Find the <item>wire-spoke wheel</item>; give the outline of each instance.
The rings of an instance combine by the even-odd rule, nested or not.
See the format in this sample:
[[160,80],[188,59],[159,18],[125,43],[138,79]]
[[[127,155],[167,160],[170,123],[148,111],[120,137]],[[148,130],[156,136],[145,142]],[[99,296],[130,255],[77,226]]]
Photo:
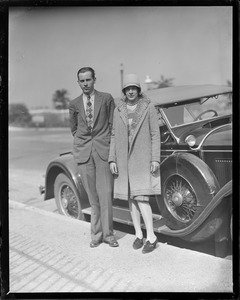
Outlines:
[[162,194],[159,203],[160,212],[165,221],[165,223],[170,229],[175,230],[186,228],[198,218],[211,201],[215,194],[219,188],[218,184],[211,170],[199,159],[191,155],[178,155],[178,163],[175,162],[173,157],[169,164],[165,164],[162,168],[161,173],[161,186]]
[[197,198],[191,186],[185,179],[178,175],[174,175],[168,179],[164,188],[163,195],[164,193],[164,201],[170,213],[178,220],[184,223],[191,221],[194,216],[196,212],[197,204]]
[[54,185],[54,191],[56,204],[58,208],[60,214],[62,214],[72,218],[79,219],[83,220],[84,218],[81,208],[81,204],[75,187],[71,180],[64,174],[59,174],[56,178]]

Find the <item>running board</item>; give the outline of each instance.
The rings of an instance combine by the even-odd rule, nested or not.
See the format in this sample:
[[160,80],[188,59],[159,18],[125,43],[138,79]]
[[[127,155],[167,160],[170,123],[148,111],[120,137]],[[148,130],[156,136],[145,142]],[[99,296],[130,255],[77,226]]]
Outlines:
[[[185,230],[187,229],[173,230],[171,229],[166,225],[165,220],[162,216],[157,214],[153,214],[153,226],[154,232],[165,235],[175,237],[183,238],[183,237],[188,235],[189,233]],[[133,224],[130,212],[128,208],[124,208],[116,206],[114,206],[113,209],[113,220],[116,222],[124,224],[133,226]],[[91,207],[89,207],[82,210],[83,214],[91,215]],[[142,217],[141,219],[141,228],[146,229],[146,228],[143,222]]]
[[[113,207],[113,219],[116,223],[117,222],[129,225],[133,225],[130,213],[128,209],[126,209],[119,207]],[[91,216],[91,207],[86,207],[88,208],[82,209],[82,213]]]
[[91,207],[86,207],[88,208],[82,209],[82,213],[84,214],[91,215]]
[[[133,224],[130,212],[128,208],[124,208],[116,206],[114,206],[113,209],[113,220],[116,222],[125,224],[129,225],[133,225]],[[157,214],[153,214],[153,219],[154,231],[157,231],[158,233],[159,222],[159,220],[162,224],[163,220],[162,216]],[[83,214],[91,215],[91,207],[86,207],[88,208],[82,209]],[[141,220],[141,226],[144,230],[145,228],[145,226],[142,219]]]

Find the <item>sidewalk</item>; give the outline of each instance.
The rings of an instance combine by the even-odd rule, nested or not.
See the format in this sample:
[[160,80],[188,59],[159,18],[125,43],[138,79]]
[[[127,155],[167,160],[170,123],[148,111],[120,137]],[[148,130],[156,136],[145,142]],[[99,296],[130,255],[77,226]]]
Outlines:
[[13,201],[9,202],[9,223],[10,293],[45,292],[227,292],[232,293],[232,261],[189,250],[171,246],[166,244],[159,243],[156,250],[148,254],[142,254],[141,250],[132,250],[133,235],[122,233],[116,236],[120,245],[118,248],[112,248],[105,244],[93,249],[89,248],[90,236],[90,223],[72,219]]

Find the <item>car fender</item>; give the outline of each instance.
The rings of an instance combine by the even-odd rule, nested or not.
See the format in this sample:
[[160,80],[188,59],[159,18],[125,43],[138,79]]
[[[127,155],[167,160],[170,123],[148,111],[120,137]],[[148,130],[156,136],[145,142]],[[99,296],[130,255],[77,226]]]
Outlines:
[[198,157],[190,153],[176,152],[172,154],[162,162],[160,168],[162,174],[165,168],[169,169],[170,165],[172,166],[173,165],[176,174],[180,174],[179,173],[178,169],[180,165],[184,165],[184,167],[190,170],[194,173],[194,172],[200,174],[203,179],[208,184],[209,190],[208,192],[212,195],[212,197],[219,191],[220,187],[219,183],[216,177],[212,171],[206,163]]
[[54,198],[54,183],[57,176],[61,173],[65,174],[67,176],[71,179],[77,190],[79,199],[82,199],[81,194],[85,192],[84,187],[83,189],[81,178],[76,164],[74,160],[71,155],[67,155],[65,156],[61,156],[61,158],[58,158],[52,161],[48,166],[46,171],[45,184],[45,191],[44,200],[48,200],[49,199]]
[[[191,241],[198,241],[203,240],[214,234],[219,228],[222,224],[224,220],[219,221],[216,217],[216,212],[218,208],[222,215],[221,219],[225,218],[228,212],[225,208],[230,207],[231,203],[228,203],[227,200],[232,193],[232,179],[222,187],[213,198],[209,205],[204,209],[199,217],[192,224],[187,227],[183,229],[177,230],[172,230],[165,226],[163,226],[159,232],[167,235],[174,236],[185,239]],[[216,223],[214,227],[212,220]],[[226,213],[224,216],[224,211]]]

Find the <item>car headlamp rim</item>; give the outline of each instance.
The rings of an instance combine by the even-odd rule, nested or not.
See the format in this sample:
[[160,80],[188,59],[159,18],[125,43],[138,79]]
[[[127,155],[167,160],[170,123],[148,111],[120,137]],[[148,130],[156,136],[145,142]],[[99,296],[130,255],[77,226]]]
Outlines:
[[196,139],[194,135],[189,135],[185,138],[185,142],[191,147],[193,147],[196,143]]

